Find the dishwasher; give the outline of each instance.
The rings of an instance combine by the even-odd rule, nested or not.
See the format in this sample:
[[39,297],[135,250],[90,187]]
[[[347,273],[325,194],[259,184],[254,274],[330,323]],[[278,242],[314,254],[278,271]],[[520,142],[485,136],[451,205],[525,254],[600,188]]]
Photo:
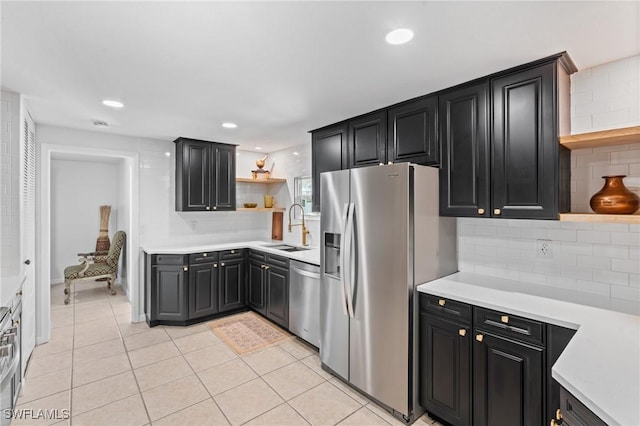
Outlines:
[[319,326],[320,318],[319,314],[320,306],[320,268],[318,266],[296,261],[290,261],[290,289],[289,312],[289,325],[290,331],[314,346],[319,347],[320,343],[320,337]]

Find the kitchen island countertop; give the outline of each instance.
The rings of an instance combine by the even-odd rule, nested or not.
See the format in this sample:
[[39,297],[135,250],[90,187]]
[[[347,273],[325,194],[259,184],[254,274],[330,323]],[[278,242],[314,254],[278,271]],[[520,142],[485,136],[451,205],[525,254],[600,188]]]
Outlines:
[[579,293],[566,290],[468,273],[458,273],[420,285],[418,291],[463,302],[477,306],[501,311],[577,330],[575,335],[552,368],[552,377],[609,425],[640,425],[640,318],[637,314],[638,303]]
[[230,242],[216,244],[198,243],[168,243],[144,246],[139,248],[147,254],[188,254],[202,252],[206,252],[248,248],[257,250],[289,258],[295,260],[320,266],[320,250],[316,247],[308,247],[308,250],[291,252],[275,249],[267,246],[276,244],[285,245],[290,245],[280,241],[252,241]]

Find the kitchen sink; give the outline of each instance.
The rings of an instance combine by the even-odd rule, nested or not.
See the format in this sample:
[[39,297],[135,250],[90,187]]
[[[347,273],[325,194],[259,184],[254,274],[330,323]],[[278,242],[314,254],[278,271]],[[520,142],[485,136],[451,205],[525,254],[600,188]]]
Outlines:
[[289,245],[285,244],[273,244],[269,245],[266,245],[263,247],[290,252],[304,251],[309,250],[309,248],[299,247]]

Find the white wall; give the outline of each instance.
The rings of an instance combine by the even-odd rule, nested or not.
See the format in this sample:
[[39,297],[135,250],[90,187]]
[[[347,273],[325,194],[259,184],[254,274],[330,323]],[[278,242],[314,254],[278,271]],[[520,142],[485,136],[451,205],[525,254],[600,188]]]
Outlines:
[[111,133],[84,131],[45,125],[38,125],[38,144],[49,144],[113,150],[138,153],[140,161],[139,204],[139,242],[141,246],[165,242],[179,243],[183,242],[212,243],[239,240],[266,239],[270,236],[270,219],[263,213],[221,212],[175,212],[175,161],[174,157],[175,145],[171,141],[115,135]]
[[573,134],[589,132],[614,128],[635,126],[640,125],[640,55],[637,55],[587,69],[581,70],[571,76],[571,109],[572,117],[571,122]]
[[[129,183],[132,181],[130,164],[128,164],[129,160],[121,159],[118,165],[118,170],[116,173],[118,177],[117,202],[117,207],[115,220],[117,224],[117,229],[114,228],[112,233],[118,230],[127,230],[131,229],[131,211],[132,207],[130,202],[131,194],[131,187]],[[125,244],[122,250],[118,274],[120,284],[125,293],[128,293],[128,267],[127,262],[123,262],[122,259],[126,259],[127,253],[127,245]]]
[[21,284],[20,279],[20,179],[20,95],[3,90],[0,95],[0,113],[1,117],[0,142],[0,304],[5,305],[16,292]]
[[104,162],[91,161],[89,156],[86,160],[71,160],[51,159],[51,284],[64,282],[64,267],[78,264],[77,253],[95,251],[100,225],[100,216],[99,205],[110,205],[109,238],[123,225],[117,219],[122,215],[124,206],[120,205],[120,190],[124,179],[120,178],[123,160]]

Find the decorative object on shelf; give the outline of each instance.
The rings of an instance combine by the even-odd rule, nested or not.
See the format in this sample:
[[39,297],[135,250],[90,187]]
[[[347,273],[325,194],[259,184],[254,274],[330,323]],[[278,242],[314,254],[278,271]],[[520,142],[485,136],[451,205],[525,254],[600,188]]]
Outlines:
[[258,168],[259,169],[263,169],[264,165],[265,165],[265,161],[268,157],[268,154],[261,159],[257,160],[256,161],[256,165]]
[[602,176],[605,181],[603,188],[590,199],[590,205],[593,211],[599,214],[632,214],[636,212],[640,206],[640,197],[626,188],[622,179],[627,175],[616,175],[614,176]]
[[264,198],[264,204],[265,208],[273,208],[275,204],[275,197],[274,197],[271,195],[265,195]]
[[111,206],[107,205],[99,206],[100,212],[100,224],[99,235],[97,239],[95,252],[108,251],[111,244],[108,235],[109,215],[110,217]]
[[283,239],[283,212],[273,212],[272,217],[272,239],[282,241]]
[[255,208],[257,207],[257,203],[244,203],[244,207],[247,208]]
[[261,159],[256,160],[256,164],[257,168],[256,170],[252,170],[252,178],[254,179],[265,180],[270,178],[270,171],[266,170],[263,169],[266,160],[268,156],[268,154]]

